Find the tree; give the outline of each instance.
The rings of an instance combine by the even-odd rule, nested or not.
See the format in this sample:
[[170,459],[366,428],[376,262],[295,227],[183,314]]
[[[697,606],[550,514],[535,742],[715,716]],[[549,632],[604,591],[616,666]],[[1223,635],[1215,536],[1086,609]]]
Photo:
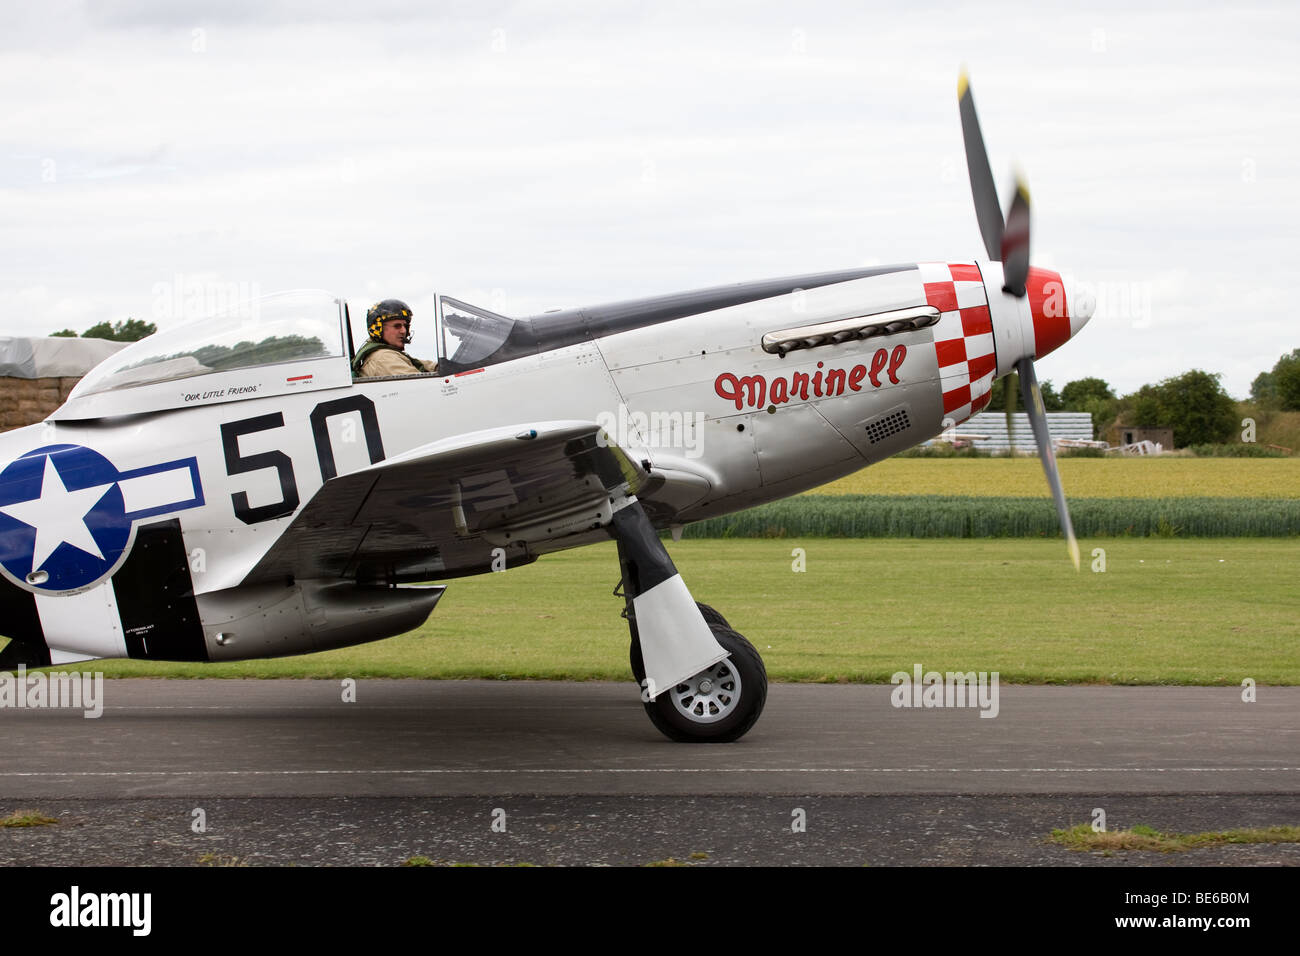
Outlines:
[[1297,349],[1279,359],[1271,372],[1277,400],[1283,410],[1300,410],[1300,349]]
[[1115,394],[1105,381],[1096,377],[1088,377],[1067,383],[1061,392],[1061,398],[1066,409],[1074,411],[1081,411],[1088,410],[1088,403],[1116,399]]
[[118,323],[115,327],[116,341],[131,342],[140,340],[156,332],[156,324],[129,318],[123,323]]
[[1173,429],[1175,446],[1182,447],[1196,444],[1224,442],[1239,428],[1234,400],[1221,388],[1220,375],[1193,369],[1179,376],[1167,379],[1156,385],[1146,385],[1123,400],[1135,425],[1147,427],[1167,427]]
[[1158,387],[1149,384],[1143,386],[1136,392],[1126,396],[1123,401],[1130,411],[1130,416],[1136,425],[1150,428],[1169,427],[1163,401]]
[[147,323],[141,320],[130,318],[118,322],[114,325],[106,321],[98,323],[82,333],[82,338],[96,338],[122,342],[133,342],[152,334],[156,331],[156,326],[152,323]]
[[1251,387],[1251,397],[1253,401],[1262,404],[1271,404],[1277,400],[1277,392],[1275,376],[1272,372],[1265,371],[1260,373],[1253,381]]
[[1065,405],[1061,396],[1057,394],[1050,380],[1044,380],[1040,382],[1040,391],[1045,411],[1048,412],[1057,412],[1065,409]]
[[94,325],[81,334],[83,338],[92,338],[110,340],[114,340],[114,328],[110,322],[105,321]]
[[65,329],[58,332],[51,333],[49,337],[70,337],[74,338],[77,337],[77,333],[71,329]]
[[1098,377],[1088,377],[1067,383],[1060,394],[1064,410],[1085,411],[1091,414],[1095,435],[1101,435],[1118,414],[1119,402],[1108,383]]

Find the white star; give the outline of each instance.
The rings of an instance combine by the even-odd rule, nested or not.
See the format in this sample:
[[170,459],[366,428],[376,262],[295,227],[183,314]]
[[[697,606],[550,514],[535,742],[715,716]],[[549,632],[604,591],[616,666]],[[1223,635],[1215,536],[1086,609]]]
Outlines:
[[65,542],[104,561],[103,555],[84,520],[86,514],[92,510],[112,483],[69,492],[51,458],[47,455],[39,497],[31,500],[1,507],[0,511],[36,529],[36,533],[32,570],[38,570],[58,547]]

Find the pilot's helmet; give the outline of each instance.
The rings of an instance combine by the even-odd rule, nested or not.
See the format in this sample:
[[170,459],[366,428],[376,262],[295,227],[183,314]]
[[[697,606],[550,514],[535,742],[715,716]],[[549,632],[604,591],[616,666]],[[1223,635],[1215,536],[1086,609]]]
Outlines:
[[382,341],[382,327],[385,320],[402,318],[408,321],[408,334],[412,317],[412,311],[406,303],[400,300],[388,299],[377,303],[370,308],[367,314],[367,330],[370,341]]

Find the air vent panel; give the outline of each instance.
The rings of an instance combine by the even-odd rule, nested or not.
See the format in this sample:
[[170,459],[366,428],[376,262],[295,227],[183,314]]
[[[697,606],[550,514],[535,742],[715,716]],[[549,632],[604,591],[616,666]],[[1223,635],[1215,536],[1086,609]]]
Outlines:
[[898,408],[866,424],[865,429],[869,442],[874,445],[888,438],[906,431],[911,426],[907,408]]

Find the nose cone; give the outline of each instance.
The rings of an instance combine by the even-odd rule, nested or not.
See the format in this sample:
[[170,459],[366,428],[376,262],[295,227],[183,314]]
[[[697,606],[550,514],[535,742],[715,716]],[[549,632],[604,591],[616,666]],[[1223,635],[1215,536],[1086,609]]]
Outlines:
[[1030,267],[1026,284],[1032,331],[1033,355],[1035,359],[1041,359],[1079,332],[1091,317],[1095,308],[1095,298],[1076,283],[1066,284],[1057,272]]
[[1096,297],[1092,290],[1075,280],[1066,283],[1065,289],[1070,323],[1070,333],[1071,337],[1077,334],[1090,319],[1093,315],[1096,307]]

